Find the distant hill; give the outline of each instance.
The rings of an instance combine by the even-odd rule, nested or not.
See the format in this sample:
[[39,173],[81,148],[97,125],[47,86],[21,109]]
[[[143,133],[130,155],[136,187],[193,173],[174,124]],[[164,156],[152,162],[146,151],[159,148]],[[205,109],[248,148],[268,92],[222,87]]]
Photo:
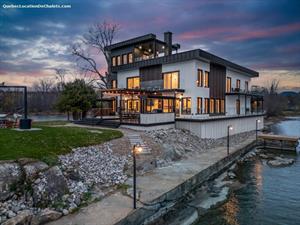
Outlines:
[[298,93],[293,91],[284,91],[280,93],[281,96],[288,97],[294,97],[298,95]]

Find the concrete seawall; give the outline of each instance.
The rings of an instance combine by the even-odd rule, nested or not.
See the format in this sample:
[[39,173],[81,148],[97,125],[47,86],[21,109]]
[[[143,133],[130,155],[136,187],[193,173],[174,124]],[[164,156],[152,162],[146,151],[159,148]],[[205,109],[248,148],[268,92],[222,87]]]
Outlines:
[[[236,150],[231,154],[219,160],[213,164],[202,170],[188,179],[184,181],[179,185],[172,189],[166,192],[153,200],[144,204],[141,208],[133,211],[124,218],[114,225],[142,225],[153,224],[157,220],[167,213],[190,192],[201,185],[208,180],[216,177],[223,172],[228,169],[231,165],[237,161],[244,155],[248,152],[255,147],[255,140]],[[178,174],[174,174],[175,177]]]

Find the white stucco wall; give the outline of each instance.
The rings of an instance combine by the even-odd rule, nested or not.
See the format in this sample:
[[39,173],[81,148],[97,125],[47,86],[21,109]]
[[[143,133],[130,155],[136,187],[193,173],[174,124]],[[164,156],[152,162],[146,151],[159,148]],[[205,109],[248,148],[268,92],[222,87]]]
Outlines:
[[248,81],[248,86],[250,91],[250,77],[245,74],[241,72],[236,71],[230,68],[226,68],[226,77],[231,77],[231,84],[232,88],[235,88],[236,86],[236,82],[238,78],[241,82],[240,81],[240,86],[241,90],[245,90],[245,81]]
[[175,115],[173,114],[175,113],[157,113],[153,114],[149,113],[151,114],[140,114],[140,118],[141,124],[155,124],[159,123],[174,122]]
[[[183,97],[191,97],[191,113],[195,115],[197,112],[197,97],[208,98],[209,98],[209,88],[199,87],[197,85],[197,77],[198,69],[202,69],[204,71],[210,71],[210,67],[209,63],[203,61],[195,60],[189,60],[191,61],[179,62],[181,63],[167,64],[162,66],[162,71],[163,73],[167,72],[178,71],[180,72],[180,89],[184,89]],[[204,99],[202,103],[203,104],[202,109],[204,106]]]

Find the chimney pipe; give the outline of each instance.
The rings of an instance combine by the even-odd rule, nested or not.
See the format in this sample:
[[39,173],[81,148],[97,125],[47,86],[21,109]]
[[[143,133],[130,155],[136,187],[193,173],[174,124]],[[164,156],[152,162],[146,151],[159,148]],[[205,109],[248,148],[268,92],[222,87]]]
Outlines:
[[171,55],[172,53],[172,32],[171,32],[167,31],[169,32],[164,32],[164,42],[166,43],[165,50],[165,55]]

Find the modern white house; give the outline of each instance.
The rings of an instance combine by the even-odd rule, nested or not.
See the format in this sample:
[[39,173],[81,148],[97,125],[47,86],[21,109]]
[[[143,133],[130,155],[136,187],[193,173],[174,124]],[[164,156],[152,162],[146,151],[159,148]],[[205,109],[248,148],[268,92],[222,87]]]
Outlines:
[[121,126],[129,126],[135,129],[156,129],[166,127],[176,127],[190,130],[201,137],[212,138],[226,136],[227,125],[232,125],[235,133],[254,130],[258,121],[260,122],[258,128],[263,127],[263,97],[251,90],[250,85],[251,78],[258,77],[259,73],[202,50],[201,49],[179,52],[180,44],[172,44],[172,32],[165,32],[163,41],[156,38],[155,34],[149,34],[113,44],[105,49],[111,53],[110,70],[112,74],[109,78],[110,88],[101,92],[101,100],[108,102],[109,107],[105,110],[111,115],[117,116]]

